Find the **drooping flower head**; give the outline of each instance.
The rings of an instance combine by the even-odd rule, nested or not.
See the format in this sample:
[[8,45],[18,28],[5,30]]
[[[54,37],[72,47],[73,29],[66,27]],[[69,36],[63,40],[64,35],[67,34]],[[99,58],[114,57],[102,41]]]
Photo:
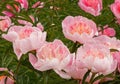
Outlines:
[[45,42],[46,38],[46,32],[42,32],[40,28],[28,26],[12,26],[9,30],[7,34],[3,34],[2,36],[4,36],[2,37],[9,41],[13,43],[13,46],[15,54],[19,57],[18,58],[19,60],[22,54],[26,54],[28,52],[32,50],[36,50],[36,49],[40,48],[41,45]]

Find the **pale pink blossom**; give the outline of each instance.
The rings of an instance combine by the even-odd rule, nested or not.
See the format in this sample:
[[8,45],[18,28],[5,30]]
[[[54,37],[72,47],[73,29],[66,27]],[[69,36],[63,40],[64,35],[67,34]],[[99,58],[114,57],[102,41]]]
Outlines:
[[76,61],[77,59],[78,61],[83,63],[85,68],[89,69],[90,70],[92,71],[90,72],[106,75],[112,73],[114,71],[115,71],[117,64],[118,63],[114,60],[112,55],[109,49],[106,47],[100,44],[88,44],[90,43],[86,44],[88,43],[85,44],[79,48],[78,48],[76,57]]
[[79,0],[78,4],[83,11],[84,9],[84,11],[93,15],[96,16],[100,15],[100,11],[101,11],[103,7],[102,6],[102,0]]
[[5,39],[13,43],[13,45],[14,51],[18,58],[19,60],[22,54],[26,54],[28,52],[32,50],[36,50],[36,49],[40,48],[41,45],[45,42],[46,38],[46,32],[42,32],[39,28],[35,27],[27,26],[12,26],[9,30],[7,34],[4,34],[2,35],[4,39]]
[[[94,38],[94,42],[99,43],[97,44],[101,44],[105,46],[109,49],[113,49],[118,50],[120,51],[120,40],[115,37],[111,37],[104,35],[102,35]],[[91,41],[91,43],[92,43],[92,42]]]
[[29,54],[29,60],[33,67],[38,70],[40,71],[44,71],[52,69],[58,74],[62,77],[65,78],[70,78],[69,74],[68,76],[64,71],[62,71],[65,67],[65,66],[69,64],[74,54],[70,54],[69,50],[68,49],[62,42],[63,41],[57,40],[52,41],[54,42],[50,42],[43,45],[37,52],[36,57],[32,54]]
[[[64,71],[74,79],[79,80],[81,80],[80,84],[82,84],[82,81],[84,76],[88,70],[88,69],[83,66],[85,66],[84,63],[83,63],[76,59],[76,57],[74,56],[71,61],[64,69]],[[90,73],[87,77],[85,81],[88,82],[90,81],[92,75],[91,71]],[[98,84],[99,80],[97,81],[96,81],[92,84]],[[94,76],[96,77],[99,75],[97,74]]]
[[6,31],[7,31],[9,27],[10,27],[12,23],[11,24],[11,19],[7,16],[0,16],[0,30],[5,32]]
[[[14,80],[9,77],[8,77],[4,75],[3,75],[1,76],[0,77],[0,84],[10,84],[14,84]],[[0,71],[9,71],[5,68],[0,68]],[[9,73],[9,74],[13,75],[10,73]],[[8,79],[6,79],[6,78],[7,78]],[[5,82],[6,80],[6,83]]]
[[15,1],[20,3],[21,7],[26,9],[27,11],[28,7],[28,0],[15,0]]
[[93,21],[81,16],[71,17],[73,16],[67,16],[62,22],[62,26],[63,32],[65,37],[73,41],[74,42],[78,41],[77,42],[83,43],[89,39],[87,38],[91,38],[95,36],[96,35],[98,35],[98,33],[96,25]]
[[110,9],[111,7],[111,10],[116,17],[116,18],[120,19],[120,0],[115,0],[115,1],[112,5],[111,3]]
[[73,79],[77,79],[78,80],[83,79],[83,78],[85,74],[88,70],[87,68],[84,68],[84,64],[80,62],[78,62],[75,58],[75,56],[74,56],[71,61],[65,68],[66,69],[64,69],[66,73],[72,77]]

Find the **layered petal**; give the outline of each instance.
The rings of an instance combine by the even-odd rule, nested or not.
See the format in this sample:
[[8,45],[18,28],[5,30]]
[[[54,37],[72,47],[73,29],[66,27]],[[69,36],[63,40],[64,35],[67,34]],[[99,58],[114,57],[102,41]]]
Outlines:
[[103,7],[102,6],[102,0],[79,0],[78,4],[83,11],[84,9],[84,11],[93,15],[96,16],[100,15],[100,11],[101,11]]

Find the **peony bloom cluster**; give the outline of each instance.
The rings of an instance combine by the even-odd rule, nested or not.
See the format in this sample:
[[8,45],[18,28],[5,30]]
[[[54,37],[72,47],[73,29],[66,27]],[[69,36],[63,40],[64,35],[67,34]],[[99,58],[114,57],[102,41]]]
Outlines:
[[[72,41],[73,41],[74,45],[80,45],[78,46],[71,47],[73,51],[70,51],[68,47],[60,40],[55,38],[52,42],[46,41],[47,33],[44,29],[43,25],[38,21],[38,17],[36,20],[31,14],[27,17],[32,21],[30,22],[29,22],[23,19],[17,19],[19,25],[13,24],[12,25],[12,20],[8,17],[12,17],[14,14],[10,12],[6,11],[2,12],[7,15],[5,16],[0,16],[0,31],[2,32],[2,36],[5,40],[10,41],[13,45],[13,50],[19,62],[23,55],[24,56],[23,54],[28,54],[29,56],[29,61],[35,70],[42,71],[52,70],[56,72],[59,76],[63,78],[68,79],[72,78],[76,80],[83,80],[87,73],[89,72],[88,76],[89,77],[85,78],[85,82],[87,82],[91,84],[97,84],[102,80],[100,79],[98,80],[93,83],[93,80],[98,77],[102,75],[105,76],[114,72],[117,70],[120,72],[120,40],[115,37],[114,37],[116,33],[115,30],[107,25],[103,26],[102,28],[97,26],[97,24],[93,21],[92,20],[82,16],[66,16],[64,20],[61,23],[62,27],[62,31],[65,37],[66,38]],[[86,12],[96,16],[100,15],[100,11],[102,10],[102,0],[79,0],[78,4],[79,4],[80,8]],[[115,4],[114,2],[110,7],[114,15],[116,16],[117,20],[120,20],[120,2],[119,0],[115,0]],[[6,76],[0,76],[0,84],[4,84],[4,81],[6,81],[6,84],[12,84],[15,82]],[[28,9],[28,1],[26,0],[16,0],[14,1],[19,2],[22,8]],[[33,4],[31,8],[42,8],[44,5],[44,3],[39,1],[34,4]],[[12,5],[14,6],[16,11],[20,13],[20,7],[16,5]],[[12,11],[14,11],[14,10],[11,5],[7,5],[6,8]],[[4,71],[8,69],[0,68],[0,71]],[[22,16],[18,16],[18,18],[22,18]],[[79,83],[81,84],[83,81]]]
[[113,36],[115,35],[115,31],[110,32],[110,28],[107,26],[104,27],[103,34],[101,32],[101,35],[97,35],[98,33],[98,31],[96,25],[93,21],[81,16],[77,16],[73,17],[72,16],[68,16],[63,20],[62,25],[62,27],[64,35],[67,39],[74,41],[72,42],[77,42],[78,44],[82,44],[80,43],[84,44],[78,48],[76,53],[71,62],[71,64],[68,64],[64,69],[64,71],[72,77],[72,78],[77,79],[83,79],[84,76],[87,71],[89,70],[92,72],[86,80],[88,82],[90,81],[91,75],[95,73],[96,75],[94,76],[98,76],[102,74],[105,75],[107,75],[115,71],[118,64],[118,70],[119,68],[119,62],[118,60],[120,57],[120,55],[115,53],[119,53],[115,51],[120,51],[120,40],[119,40],[114,37],[110,37],[108,36]]

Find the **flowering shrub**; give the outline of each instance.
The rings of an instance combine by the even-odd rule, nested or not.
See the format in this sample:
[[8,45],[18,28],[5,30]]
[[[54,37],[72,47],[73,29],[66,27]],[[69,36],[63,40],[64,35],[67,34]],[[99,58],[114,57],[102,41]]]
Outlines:
[[120,82],[120,27],[120,0],[62,0],[64,1],[58,0],[40,0],[42,1],[36,0],[2,0],[2,3],[0,5],[0,84],[119,84]]

